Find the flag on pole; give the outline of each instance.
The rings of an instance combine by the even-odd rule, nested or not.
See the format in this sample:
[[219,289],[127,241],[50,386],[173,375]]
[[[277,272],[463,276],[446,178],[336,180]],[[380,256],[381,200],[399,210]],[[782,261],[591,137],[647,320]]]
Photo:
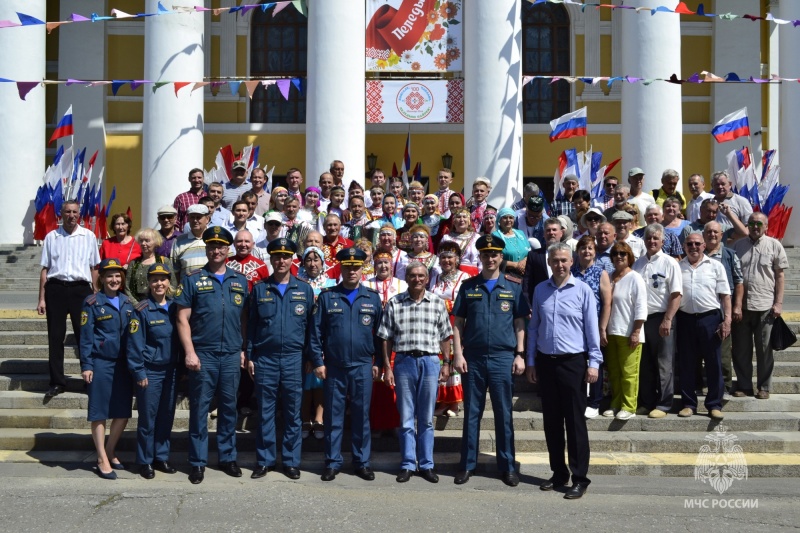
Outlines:
[[721,120],[717,122],[712,130],[712,134],[717,142],[720,143],[731,141],[743,136],[750,136],[749,122],[746,107],[745,107],[726,116]]
[[72,108],[71,104],[70,106],[58,124],[52,135],[48,144],[54,142],[52,141],[65,137],[74,135]]
[[410,140],[410,132],[409,130],[407,137],[402,165],[402,177],[404,185],[407,189],[409,181],[409,176],[411,173]]
[[587,108],[584,107],[576,111],[566,114],[559,118],[550,121],[551,130],[550,137],[550,142],[562,139],[587,135]]

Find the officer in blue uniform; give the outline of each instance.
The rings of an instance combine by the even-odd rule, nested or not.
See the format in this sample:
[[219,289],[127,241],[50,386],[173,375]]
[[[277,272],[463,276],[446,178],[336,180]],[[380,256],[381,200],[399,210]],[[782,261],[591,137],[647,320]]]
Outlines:
[[256,440],[257,464],[251,476],[254,480],[263,477],[276,465],[276,434],[275,413],[279,389],[284,425],[281,457],[284,474],[291,479],[299,479],[301,452],[301,418],[303,353],[309,343],[310,326],[314,302],[314,292],[310,285],[291,275],[292,260],[296,252],[296,244],[289,239],[279,238],[270,242],[267,248],[274,274],[253,286],[250,296],[248,324],[248,369],[254,379],[259,409],[259,428]]
[[477,463],[480,424],[485,405],[486,392],[489,388],[495,422],[497,464],[504,483],[510,486],[517,486],[519,482],[515,469],[514,435],[512,413],[513,375],[520,375],[525,371],[524,354],[525,319],[532,313],[527,300],[522,294],[521,285],[506,278],[500,267],[503,259],[504,240],[492,235],[486,235],[479,238],[476,243],[483,269],[480,275],[463,282],[454,305],[454,369],[462,374],[465,413],[463,429],[460,470],[453,481],[457,484],[466,483],[473,473]]
[[207,423],[210,405],[215,392],[218,396],[217,444],[220,470],[233,477],[241,477],[241,470],[236,463],[236,424],[237,420],[236,403],[240,372],[245,363],[246,312],[248,300],[248,286],[246,277],[226,267],[226,260],[233,238],[229,230],[215,225],[203,233],[208,262],[199,270],[185,277],[176,294],[178,334],[185,353],[185,363],[189,373],[190,419],[190,439],[189,460],[191,467],[189,479],[193,484],[202,483],[208,458],[208,430]]
[[180,347],[175,326],[176,308],[169,296],[171,270],[167,264],[152,264],[148,270],[149,296],[135,306],[128,333],[127,352],[128,367],[136,383],[136,392],[138,416],[137,437],[137,462],[140,466],[140,475],[147,480],[155,476],[154,469],[173,475],[177,470],[169,464],[170,436],[174,418],[176,397],[176,368]]
[[341,448],[346,398],[350,400],[353,463],[357,477],[370,481],[375,477],[369,465],[371,444],[369,417],[373,379],[377,378],[381,359],[381,341],[376,335],[383,314],[379,293],[360,284],[366,253],[356,247],[339,250],[336,257],[341,267],[342,283],[321,292],[315,306],[310,346],[308,352],[316,376],[324,380],[324,421],[326,468],[321,477],[323,481],[332,481],[340,471],[343,463]]
[[[122,292],[125,280],[125,269],[117,259],[105,259],[98,266],[100,291],[85,298],[81,315],[80,356],[82,377],[87,385],[89,400],[87,420],[91,422],[92,434],[98,457],[97,474],[103,479],[117,479],[113,469],[125,469],[115,456],[116,445],[132,414],[132,384],[126,365],[124,338],[133,308],[131,302]],[[108,440],[105,443],[105,427],[107,419],[112,419]]]

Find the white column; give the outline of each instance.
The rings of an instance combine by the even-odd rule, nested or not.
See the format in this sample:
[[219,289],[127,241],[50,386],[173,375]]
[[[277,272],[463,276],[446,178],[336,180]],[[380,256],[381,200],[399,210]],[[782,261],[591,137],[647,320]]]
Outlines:
[[[20,100],[16,83],[0,83],[0,124],[4,125],[4,131],[0,138],[0,168],[6,169],[0,175],[0,189],[4,190],[0,198],[0,244],[12,244],[31,243],[33,239],[34,200],[37,188],[43,183],[42,178],[45,168],[45,87],[37,86],[28,93],[25,101]],[[44,25],[0,29],[0,77],[20,81],[39,81],[45,78],[45,40],[46,34]],[[0,20],[18,21],[17,12],[21,12],[42,20],[46,18],[45,0],[7,0],[0,3]]]
[[[763,27],[759,24],[737,24],[716,18],[713,23],[713,72],[722,77],[729,72],[746,73],[759,77],[761,60],[761,31]],[[720,84],[712,84],[713,102],[711,120],[712,125],[728,114],[747,106],[751,133],[759,132],[762,127],[762,86],[757,84]],[[727,169],[726,154],[749,144],[745,137],[729,143],[718,143],[709,136],[708,141],[713,147],[712,171]],[[725,0],[725,12],[740,13],[759,13],[761,0]],[[753,135],[751,140],[755,158],[760,159],[762,136]],[[710,186],[710,179],[706,178],[707,190]],[[697,170],[688,168],[687,172]]]
[[[584,30],[584,76],[601,76],[601,64],[600,13],[599,9],[585,9],[583,14]],[[584,84],[583,93],[584,97],[590,94],[598,95],[603,92],[600,84],[596,85]]]
[[[58,75],[60,79],[101,80],[106,79],[106,32],[104,23],[80,23],[61,25],[57,31],[59,44]],[[105,95],[107,87],[87,87],[83,85],[58,85],[58,114],[55,120],[60,120],[62,114],[71,104],[73,108],[74,141],[76,149],[87,147],[87,159],[98,150],[93,176],[96,181],[100,169],[105,166]],[[72,13],[107,13],[106,0],[73,0],[69,3],[63,2],[60,7],[60,20],[68,20]]]
[[469,197],[474,179],[479,176],[488,176],[493,186],[489,200],[494,206],[510,205],[522,192],[522,126],[521,103],[522,94],[521,25],[520,0],[467,0],[464,4],[465,111],[464,137],[465,147],[465,193]]
[[345,186],[351,179],[363,183],[365,172],[365,42],[366,12],[364,2],[350,2],[346,8],[342,2],[327,0],[310,0],[308,10],[307,109],[306,114],[306,167],[304,171],[308,183],[315,183],[321,173],[328,170],[332,160],[339,159],[345,164]]
[[[800,245],[800,210],[800,186],[797,179],[797,170],[800,166],[800,131],[797,126],[800,119],[800,84],[791,82],[781,84],[780,95],[780,140],[779,151],[781,155],[781,184],[792,184],[783,202],[788,206],[793,206],[797,209],[790,219],[790,223],[783,241],[784,245]],[[779,34],[780,44],[780,76],[788,78],[800,78],[800,56],[797,52],[800,48],[800,29],[789,24],[780,26]],[[795,0],[780,0],[780,18],[796,20],[800,18],[800,3]]]
[[[642,83],[622,85],[622,168],[618,171],[625,181],[628,168],[641,167],[646,172],[644,188],[648,191],[660,187],[661,173],[668,168],[676,169],[683,178],[682,145],[682,114],[680,86],[664,82],[656,82],[645,87]],[[681,76],[681,50],[680,17],[663,13],[652,15],[648,12],[638,13],[632,10],[620,10],[622,25],[622,70],[624,75],[648,78],[669,78],[673,73]],[[625,3],[633,7],[650,6],[649,0],[631,0]],[[668,0],[660,3],[673,10],[677,6],[677,0]]]
[[[177,194],[188,189],[188,172],[192,167],[203,167],[204,96],[202,89],[191,93],[191,87],[184,87],[176,98],[172,85],[164,86],[154,93],[151,85],[145,85],[144,91],[142,190],[142,225],[156,224],[156,211],[161,205],[172,202]],[[202,13],[149,17],[145,21],[145,79],[153,81],[202,81],[204,72],[204,32],[211,30],[204,28],[204,17]],[[161,1],[167,9],[180,6],[203,5],[207,2],[192,0]],[[158,0],[147,0],[145,6],[147,12],[155,12],[158,8]]]

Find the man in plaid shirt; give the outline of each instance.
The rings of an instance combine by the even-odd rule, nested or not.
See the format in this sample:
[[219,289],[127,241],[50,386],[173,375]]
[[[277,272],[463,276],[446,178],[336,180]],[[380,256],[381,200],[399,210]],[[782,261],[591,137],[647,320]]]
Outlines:
[[557,198],[553,200],[550,217],[555,217],[563,215],[570,216],[574,211],[574,205],[572,201],[573,194],[579,189],[579,182],[577,176],[570,174],[564,177],[562,181],[564,192],[562,199]]
[[[408,284],[408,290],[390,299],[385,308],[377,336],[383,340],[384,380],[389,386],[396,386],[397,404],[401,420],[400,445],[402,460],[401,469],[396,479],[399,483],[407,482],[419,467],[419,476],[432,483],[438,483],[438,477],[434,471],[433,454],[434,435],[432,422],[439,382],[449,377],[452,328],[444,301],[426,290],[429,279],[427,267],[419,262],[412,262],[407,266],[405,278]],[[393,371],[390,364],[391,351],[396,352]],[[441,351],[444,358],[441,366],[438,355]]]
[[176,197],[173,203],[173,207],[177,210],[177,217],[176,226],[180,231],[187,222],[187,210],[192,205],[198,204],[200,199],[208,195],[204,189],[204,170],[197,168],[193,168],[189,173],[188,179],[190,184],[189,191],[181,193]]

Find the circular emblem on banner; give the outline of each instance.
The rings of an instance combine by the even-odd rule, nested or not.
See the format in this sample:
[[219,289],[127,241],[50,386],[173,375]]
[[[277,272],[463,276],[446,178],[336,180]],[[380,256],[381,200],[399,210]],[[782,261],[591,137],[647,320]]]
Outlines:
[[242,295],[238,294],[234,294],[233,300],[236,305],[241,305],[243,301]]
[[398,91],[396,103],[398,111],[404,118],[413,121],[421,120],[425,118],[432,112],[434,104],[433,92],[426,86],[420,83],[412,83],[404,86]]
[[297,304],[294,309],[295,314],[298,315],[302,315],[305,311],[305,306],[302,304]]
[[361,317],[361,323],[366,326],[366,325],[370,325],[370,324],[372,320],[372,316],[368,314],[363,314]]
[[500,304],[500,307],[503,312],[507,312],[511,309],[511,305],[510,302],[506,301],[502,301]]

